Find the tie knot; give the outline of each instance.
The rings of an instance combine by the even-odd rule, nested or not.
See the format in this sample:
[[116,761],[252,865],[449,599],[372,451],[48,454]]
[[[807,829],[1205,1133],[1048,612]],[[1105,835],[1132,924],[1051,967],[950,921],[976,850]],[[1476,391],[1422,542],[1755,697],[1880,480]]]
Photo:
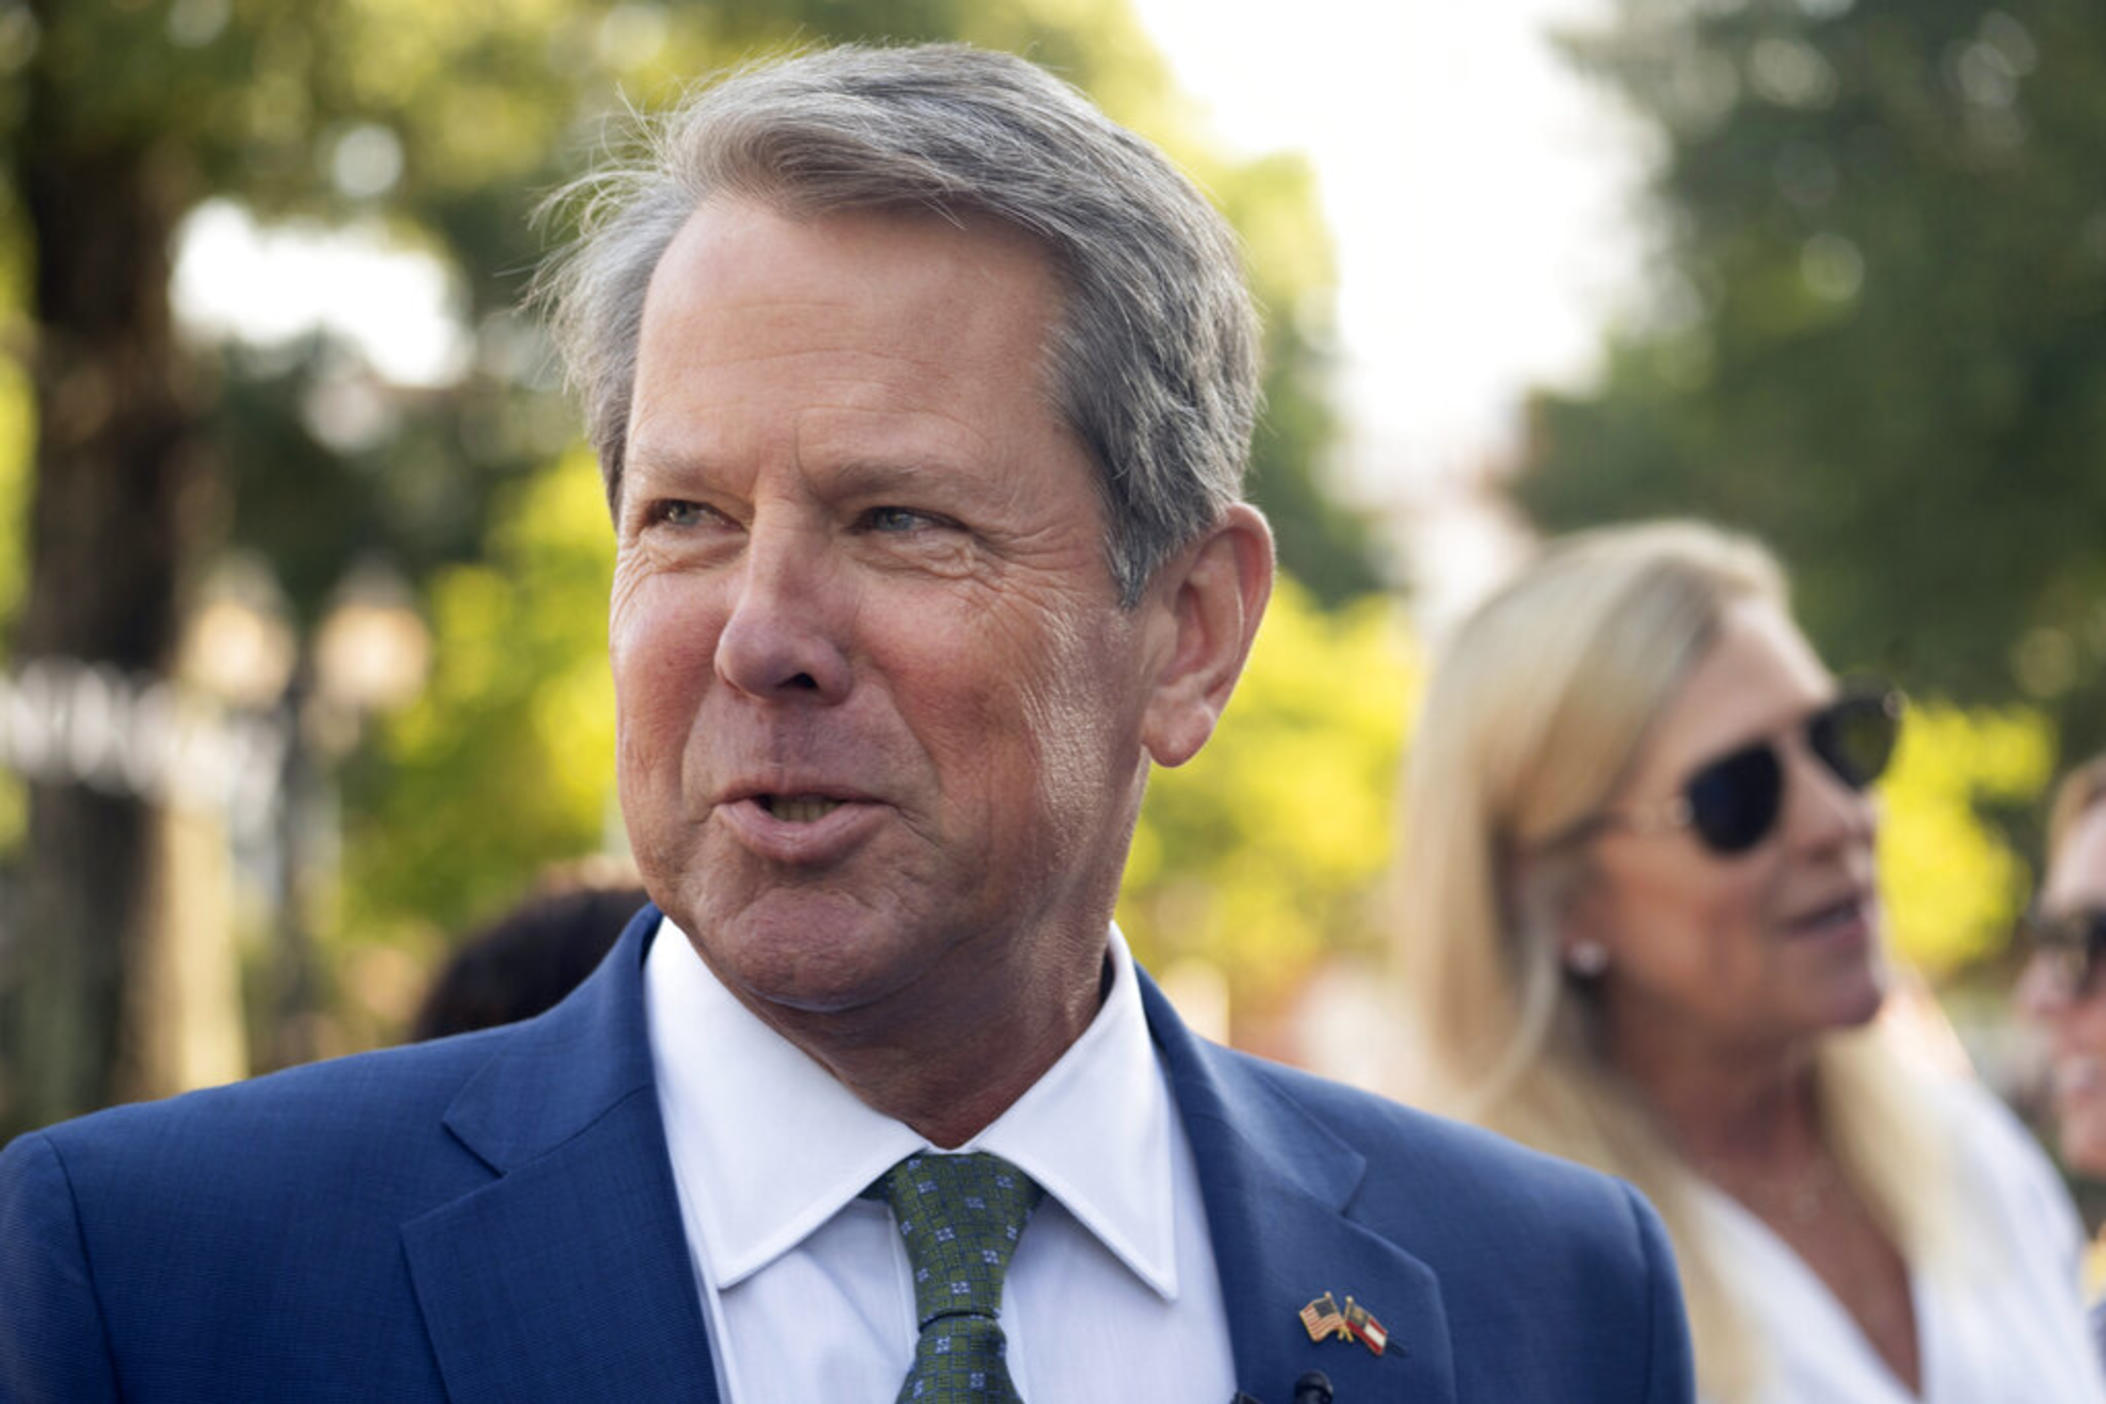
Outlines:
[[891,1203],[913,1272],[918,1324],[924,1330],[937,1318],[960,1315],[998,1317],[1003,1280],[1023,1228],[1044,1194],[1042,1188],[1009,1162],[985,1152],[962,1155],[916,1155],[899,1162],[873,1185],[870,1193]]

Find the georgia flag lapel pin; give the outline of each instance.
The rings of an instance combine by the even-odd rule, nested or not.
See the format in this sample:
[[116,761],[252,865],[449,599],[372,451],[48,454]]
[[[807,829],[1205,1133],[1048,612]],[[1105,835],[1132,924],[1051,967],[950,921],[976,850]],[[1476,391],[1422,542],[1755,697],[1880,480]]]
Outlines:
[[1388,1333],[1384,1327],[1349,1295],[1341,1315],[1347,1334],[1363,1343],[1376,1357],[1383,1355],[1388,1345]]

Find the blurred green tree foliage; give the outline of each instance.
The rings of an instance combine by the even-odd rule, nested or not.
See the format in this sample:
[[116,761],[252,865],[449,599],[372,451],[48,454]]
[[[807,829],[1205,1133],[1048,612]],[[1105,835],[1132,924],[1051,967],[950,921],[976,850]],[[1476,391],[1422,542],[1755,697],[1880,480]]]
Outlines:
[[1420,653],[1394,600],[1369,596],[1340,611],[1325,612],[1296,580],[1280,580],[1242,679],[1212,743],[1186,766],[1154,774],[1135,835],[1118,917],[1141,959],[1159,968],[1196,956],[1225,975],[1233,1010],[1262,1020],[1302,988],[1305,978],[1326,953],[1367,949],[1381,937],[1367,905],[1394,849],[1394,795],[1423,670]]
[[[527,217],[534,202],[597,154],[622,108],[662,106],[700,71],[790,43],[956,37],[1028,54],[1088,89],[1114,116],[1159,140],[1206,185],[1243,229],[1268,323],[1270,414],[1257,449],[1256,493],[1277,524],[1286,561],[1335,604],[1378,585],[1367,525],[1328,497],[1320,470],[1333,428],[1321,385],[1330,336],[1330,264],[1305,165],[1288,157],[1239,162],[1214,154],[1122,0],[725,0],[709,5],[628,0],[305,0],[0,0],[0,354],[27,386],[19,413],[0,374],[0,480],[23,484],[26,544],[0,546],[0,586],[21,579],[9,650],[105,662],[141,676],[165,671],[194,588],[230,547],[269,562],[303,631],[358,562],[378,557],[417,587],[440,637],[436,690],[355,761],[346,816],[348,877],[338,934],[460,928],[529,880],[536,866],[596,845],[607,818],[602,667],[605,515],[581,486],[573,411],[553,392],[544,344],[512,308],[544,242]],[[141,802],[54,784],[31,787],[8,944],[0,949],[0,1071],[36,1070],[0,1121],[37,1122],[107,1101],[121,1084],[131,972],[148,911],[152,817]],[[319,331],[287,344],[186,340],[170,315],[170,276],[185,221],[204,210],[314,237],[346,231],[436,261],[469,349],[456,373],[419,388],[389,383],[358,348]],[[8,425],[28,426],[24,457],[11,456]]]
[[1892,768],[1878,789],[1883,816],[1879,842],[1880,884],[1894,942],[1909,961],[1937,986],[1961,969],[2000,951],[2015,913],[2028,898],[2033,875],[2000,831],[1983,820],[1983,808],[2030,808],[2050,778],[2054,749],[2052,726],[2039,710],[2025,706],[1962,708],[1936,703],[1912,707]]
[[544,864],[596,851],[619,817],[614,808],[614,699],[605,653],[606,606],[614,555],[598,468],[589,451],[577,449],[500,498],[484,554],[439,570],[427,591],[435,642],[433,675],[422,697],[385,727],[382,740],[349,775],[343,929],[360,940],[398,940],[416,949],[510,906]]
[[1573,54],[1624,96],[1658,136],[1659,259],[1651,319],[1616,339],[1598,391],[1537,399],[1518,494],[1535,519],[1554,529],[1631,516],[1687,511],[1750,529],[1776,546],[1793,569],[1799,611],[1826,655],[1844,665],[1880,667],[1918,691],[1996,705],[2020,696],[2048,713],[2073,753],[2106,745],[2106,37],[2106,9],[2089,0],[1917,0],[1905,5],[1828,0],[1621,0],[1613,24],[1570,41]]

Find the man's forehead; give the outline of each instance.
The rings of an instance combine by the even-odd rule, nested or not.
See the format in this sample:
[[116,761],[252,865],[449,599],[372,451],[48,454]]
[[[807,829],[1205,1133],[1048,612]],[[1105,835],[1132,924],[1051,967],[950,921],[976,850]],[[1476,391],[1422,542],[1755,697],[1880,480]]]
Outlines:
[[1036,463],[1051,441],[1095,474],[1054,389],[1052,312],[1059,291],[1039,243],[999,225],[962,225],[926,212],[858,209],[807,215],[742,200],[708,204],[691,216],[658,264],[645,307],[629,419],[625,478],[688,483],[753,464],[755,452],[782,452],[828,474],[830,491],[842,491],[846,474],[957,476],[962,468],[992,491],[1011,470]]
[[882,210],[835,211],[805,218],[748,202],[718,201],[693,213],[658,261],[644,302],[637,373],[687,373],[723,359],[866,351],[894,360],[918,361],[920,378],[955,376],[995,358],[1045,367],[1060,300],[1058,281],[1039,244],[1001,226],[960,226],[931,214]]
[[[986,283],[1023,280],[1057,296],[1059,283],[1052,254],[1043,241],[1007,221],[973,211],[953,212],[910,206],[872,205],[813,210],[767,200],[725,194],[705,201],[689,214],[660,258],[652,280],[653,295],[669,277],[710,287],[737,284],[755,259],[787,286],[807,286],[823,292],[832,274],[877,261],[894,264],[893,277],[929,291],[964,298]],[[794,261],[768,257],[771,250],[794,238],[807,257]]]

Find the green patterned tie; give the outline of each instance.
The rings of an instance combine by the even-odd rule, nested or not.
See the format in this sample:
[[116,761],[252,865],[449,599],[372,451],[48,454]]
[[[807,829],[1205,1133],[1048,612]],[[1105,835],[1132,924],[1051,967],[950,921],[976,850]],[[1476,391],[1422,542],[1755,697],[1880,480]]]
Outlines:
[[897,1164],[866,1193],[891,1203],[914,1274],[918,1336],[914,1360],[897,1396],[898,1404],[979,1404],[983,1401],[1022,1404],[1004,1360],[1007,1344],[998,1322],[1003,1280],[1021,1232],[1044,1191],[1014,1165],[988,1153],[961,1155],[916,1155]]

